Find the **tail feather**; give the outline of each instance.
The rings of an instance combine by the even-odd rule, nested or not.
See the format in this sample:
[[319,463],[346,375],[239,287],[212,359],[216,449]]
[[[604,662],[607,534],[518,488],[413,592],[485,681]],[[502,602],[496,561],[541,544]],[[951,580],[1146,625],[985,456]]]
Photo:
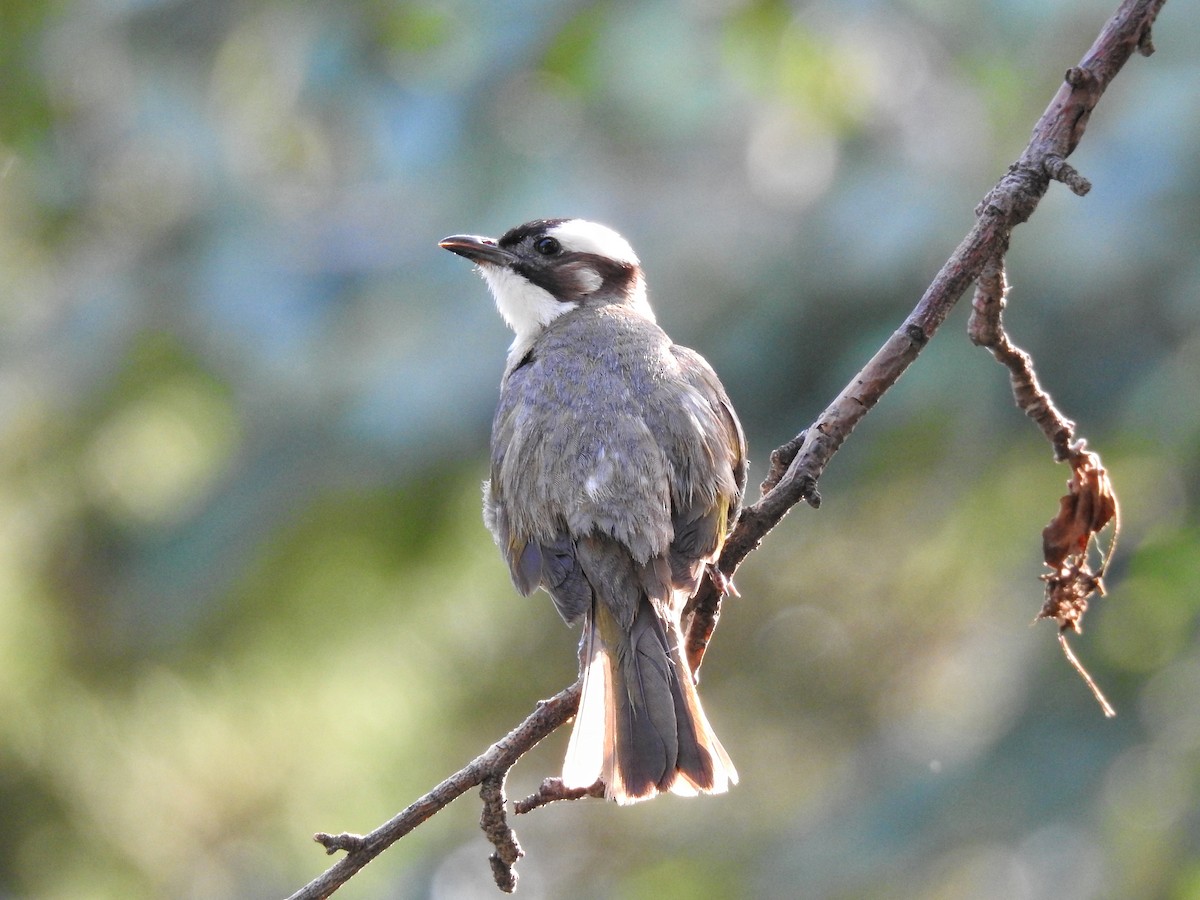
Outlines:
[[[679,710],[677,714],[681,729],[678,769],[679,776],[671,786],[673,792],[688,795],[698,792],[709,793],[722,793],[727,791],[730,785],[738,782],[737,771],[706,717],[686,664],[682,670],[687,674],[676,683],[675,701]],[[677,665],[682,664],[682,658],[676,650]],[[686,738],[682,732],[685,726],[690,733]]]
[[[668,789],[673,780],[679,752],[679,733],[672,688],[674,674],[666,652],[662,627],[649,604],[641,603],[627,638],[619,644],[613,694],[616,715],[614,736],[616,765],[611,789],[614,795],[640,799]],[[608,629],[601,627],[602,640]]]
[[738,775],[705,716],[680,647],[677,626],[660,618],[649,599],[642,599],[629,631],[623,630],[602,603],[594,604],[585,622],[582,650],[583,690],[562,776],[567,787],[588,787],[601,777],[606,785],[606,795],[622,803],[632,803],[665,791],[686,794],[724,792]]
[[585,622],[581,650],[582,687],[580,701],[569,743],[563,769],[562,780],[565,787],[581,789],[589,787],[602,778],[607,785],[611,783],[613,747],[607,736],[613,733],[612,660],[600,640],[589,614]]

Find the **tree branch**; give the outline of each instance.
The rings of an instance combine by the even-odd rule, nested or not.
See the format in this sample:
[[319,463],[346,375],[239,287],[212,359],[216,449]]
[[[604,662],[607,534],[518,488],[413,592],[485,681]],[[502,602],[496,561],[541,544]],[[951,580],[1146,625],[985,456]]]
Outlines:
[[[1032,138],[1019,158],[976,208],[977,222],[939,272],[908,318],[812,425],[772,455],[773,465],[790,458],[782,477],[769,474],[759,501],[744,509],[735,531],[727,542],[718,565],[729,579],[744,559],[799,501],[815,506],[819,505],[818,481],[826,466],[857,424],[912,363],[969,286],[979,279],[988,263],[1004,259],[1013,229],[1031,216],[1053,179],[1062,181],[1078,195],[1086,194],[1091,185],[1065,162],[1080,141],[1092,111],[1109,84],[1134,52],[1152,53],[1151,28],[1165,0],[1124,0],[1078,66],[1069,69],[1059,90],[1033,129]],[[690,605],[693,614],[687,637],[688,659],[697,672],[719,618],[722,593],[707,579]]]
[[[521,756],[573,716],[579,701],[581,683],[577,682],[549,699],[539,702],[535,710],[519,725],[462,769],[452,775],[390,820],[366,835],[317,833],[314,837],[331,854],[340,850],[348,851],[346,856],[292,896],[288,900],[321,900],[328,897],[358,871],[392,844],[466,792],[490,779],[494,782],[503,778]],[[482,822],[490,837],[496,832],[502,844],[506,838],[502,826],[493,817]],[[510,869],[520,851],[513,834],[511,841],[516,852],[511,861],[504,863],[505,852],[498,848],[496,857]],[[516,882],[514,875],[507,890],[512,891]]]
[[[1066,73],[1064,82],[1039,120],[1024,152],[976,208],[977,222],[943,266],[910,315],[812,425],[771,454],[771,466],[757,502],[745,508],[719,559],[719,570],[727,579],[794,506],[803,500],[815,508],[821,501],[816,486],[828,463],[859,422],[914,361],[968,287],[983,276],[1002,279],[1002,263],[1014,227],[1030,218],[1053,179],[1082,196],[1091,185],[1065,161],[1080,141],[1092,111],[1108,85],[1134,52],[1152,53],[1151,27],[1166,0],[1124,0],[1081,62]],[[521,756],[576,713],[581,686],[578,682],[538,705],[533,713],[500,741],[386,823],[365,836],[316,834],[315,839],[333,853],[343,849],[348,854],[289,900],[316,900],[327,897],[382,851],[471,788],[483,786],[484,816],[481,824],[497,849],[491,862],[500,889],[511,891],[517,882],[512,867],[522,853],[504,814],[503,777]],[[709,576],[689,606],[687,652],[694,671],[698,670],[719,618],[722,595],[717,583],[726,579]],[[553,801],[595,795],[595,791],[565,791],[556,779],[547,779],[536,794],[517,805],[520,813]]]

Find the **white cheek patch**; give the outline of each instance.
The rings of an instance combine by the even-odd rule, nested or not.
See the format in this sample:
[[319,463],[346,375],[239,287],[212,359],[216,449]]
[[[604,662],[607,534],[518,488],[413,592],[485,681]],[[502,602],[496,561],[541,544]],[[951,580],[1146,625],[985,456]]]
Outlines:
[[547,234],[558,240],[566,251],[593,254],[626,264],[637,265],[638,259],[629,243],[619,234],[606,226],[581,219],[571,219],[548,230]]
[[588,266],[579,266],[575,272],[575,276],[579,291],[583,294],[590,293],[600,288],[603,284],[603,278],[596,270]]
[[482,264],[479,268],[493,295],[498,309],[508,325],[516,334],[518,343],[533,337],[558,316],[576,308],[578,304],[559,302],[548,292],[505,267]]

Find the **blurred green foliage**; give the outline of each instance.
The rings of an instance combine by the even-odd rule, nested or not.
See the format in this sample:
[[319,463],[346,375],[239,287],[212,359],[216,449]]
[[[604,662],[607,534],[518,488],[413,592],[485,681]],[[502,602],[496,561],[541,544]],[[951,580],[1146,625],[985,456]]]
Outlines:
[[[1111,10],[1109,2],[629,2],[35,3],[0,3],[0,869],[0,895],[37,898],[282,897],[325,867],[313,831],[368,831],[475,755],[575,675],[574,638],[543,599],[518,599],[478,516],[489,420],[507,337],[479,281],[434,243],[448,232],[496,233],[534,216],[580,215],[612,223],[639,249],[661,322],[720,370],[750,433],[756,482],[771,448],[807,424],[899,322],[972,221],[970,210],[1018,153],[1066,67],[1078,60]],[[1073,645],[1121,713],[1107,722],[1058,652],[1050,625],[1028,626],[1041,603],[1039,542],[1067,476],[1010,401],[1005,374],[963,338],[959,313],[839,453],[822,483],[822,510],[797,509],[744,566],[703,672],[706,707],[743,777],[728,797],[638,805],[564,804],[519,820],[521,893],[531,897],[1186,898],[1200,893],[1200,653],[1196,625],[1200,578],[1200,316],[1197,14],[1187,4],[1167,4],[1150,60],[1134,59],[1102,102],[1073,161],[1096,185],[1085,199],[1056,188],[1012,241],[1010,326],[1063,406],[1106,459],[1122,501],[1123,530],[1108,586]],[[400,843],[343,889],[345,897],[493,897],[476,805],[464,798]],[[566,735],[555,735],[513,771],[508,794],[520,797],[559,766]]]

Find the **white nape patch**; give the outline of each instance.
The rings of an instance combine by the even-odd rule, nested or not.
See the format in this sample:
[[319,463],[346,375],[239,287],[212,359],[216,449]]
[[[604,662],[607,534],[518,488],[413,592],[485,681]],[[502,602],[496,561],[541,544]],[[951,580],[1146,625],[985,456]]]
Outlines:
[[558,240],[565,250],[593,254],[631,265],[638,265],[639,261],[628,241],[616,232],[604,225],[581,219],[571,219],[549,229],[546,233]]
[[649,303],[645,281],[639,270],[628,301],[628,306],[652,323],[656,323],[656,317]]
[[[567,252],[589,253],[637,267],[634,284],[625,305],[650,322],[656,322],[656,317],[648,302],[645,282],[640,270],[640,263],[629,242],[612,229],[597,223],[582,219],[571,219],[548,230],[547,234],[556,238]],[[584,294],[598,289],[604,281],[593,270],[584,268],[579,277]],[[594,280],[595,286],[587,287]]]

